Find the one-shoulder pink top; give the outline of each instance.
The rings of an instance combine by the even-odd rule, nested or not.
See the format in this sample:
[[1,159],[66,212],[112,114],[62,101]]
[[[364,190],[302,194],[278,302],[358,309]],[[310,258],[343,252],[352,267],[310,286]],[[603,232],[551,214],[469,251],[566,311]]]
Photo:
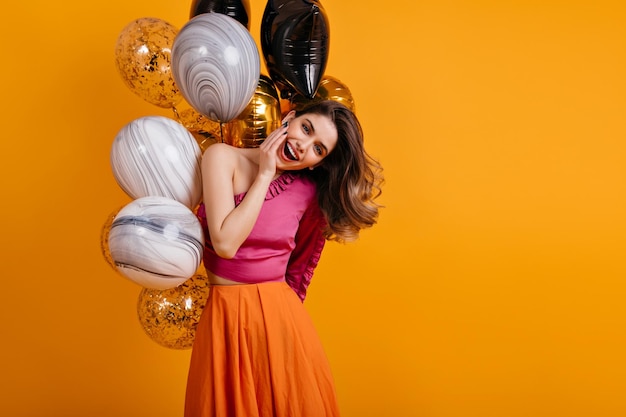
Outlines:
[[[250,234],[232,259],[225,259],[218,256],[213,249],[209,236],[204,205],[199,206],[197,214],[205,233],[204,265],[207,270],[218,276],[241,283],[259,283],[285,280],[303,301],[315,269],[319,261],[325,242],[322,232],[325,221],[317,202],[315,185],[312,180],[300,174],[292,172],[285,172],[271,183],[259,216]],[[235,204],[239,205],[245,197],[245,193],[234,196]]]

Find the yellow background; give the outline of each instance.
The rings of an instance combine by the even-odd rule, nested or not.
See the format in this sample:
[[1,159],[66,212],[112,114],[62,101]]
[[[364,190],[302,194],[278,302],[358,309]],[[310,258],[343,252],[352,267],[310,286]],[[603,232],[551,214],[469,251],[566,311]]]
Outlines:
[[[365,131],[368,148],[387,168],[380,225],[364,233],[360,242],[346,246],[329,243],[306,304],[317,325],[334,370],[341,409],[346,417],[409,417],[626,416],[626,327],[625,280],[626,218],[626,7],[619,1],[488,1],[430,0],[350,1],[328,0],[323,3],[331,23],[331,50],[327,72],[350,87]],[[181,416],[189,351],[167,350],[149,339],[138,324],[135,307],[140,287],[114,273],[103,259],[99,243],[101,228],[108,215],[130,201],[113,180],[109,162],[110,145],[119,128],[137,117],[170,112],[144,102],[124,85],[114,64],[114,43],[123,27],[138,17],[158,17],[180,28],[188,19],[190,3],[159,0],[56,2],[35,0],[4,5],[2,23],[0,187],[2,194],[0,236],[2,265],[0,307],[1,330],[0,413],[7,416],[134,416],[166,417]],[[252,0],[251,32],[257,41],[264,2]]]

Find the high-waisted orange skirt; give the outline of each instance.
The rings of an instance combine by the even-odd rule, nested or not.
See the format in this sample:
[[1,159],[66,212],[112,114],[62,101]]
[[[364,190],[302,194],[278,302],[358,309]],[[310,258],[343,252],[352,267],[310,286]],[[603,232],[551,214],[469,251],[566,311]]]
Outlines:
[[293,290],[284,281],[258,284],[212,286],[208,300],[197,328],[191,358],[185,402],[185,417],[327,417],[339,415],[334,385],[328,361],[312,322],[302,303]]

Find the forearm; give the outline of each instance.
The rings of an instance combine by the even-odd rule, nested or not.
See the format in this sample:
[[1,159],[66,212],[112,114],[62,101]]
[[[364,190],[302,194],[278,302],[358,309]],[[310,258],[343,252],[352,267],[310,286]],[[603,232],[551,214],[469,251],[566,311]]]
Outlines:
[[268,188],[272,180],[271,177],[259,175],[255,180],[247,192],[241,203],[232,209],[226,216],[217,230],[211,230],[210,235],[211,241],[214,248],[219,256],[225,258],[232,258],[251,232],[255,224],[260,212],[267,193]]

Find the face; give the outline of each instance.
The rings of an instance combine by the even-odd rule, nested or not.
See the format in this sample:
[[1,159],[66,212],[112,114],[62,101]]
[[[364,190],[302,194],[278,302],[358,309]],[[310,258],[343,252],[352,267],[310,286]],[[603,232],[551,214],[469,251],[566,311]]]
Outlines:
[[277,168],[285,170],[298,170],[317,166],[335,147],[338,140],[338,135],[336,127],[329,117],[312,113],[304,114],[297,117],[291,112],[285,120],[288,122],[287,135],[284,143],[279,149],[279,160]]

